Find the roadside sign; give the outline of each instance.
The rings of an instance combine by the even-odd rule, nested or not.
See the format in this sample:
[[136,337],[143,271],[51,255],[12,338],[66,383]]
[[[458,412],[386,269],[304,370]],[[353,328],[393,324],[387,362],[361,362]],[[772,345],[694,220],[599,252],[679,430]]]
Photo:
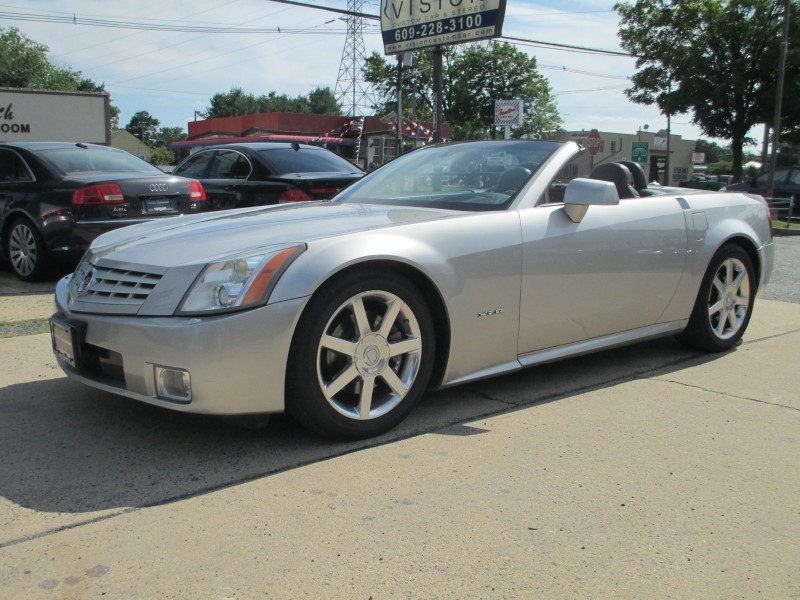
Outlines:
[[597,155],[600,148],[601,143],[601,139],[599,133],[597,129],[592,129],[586,138],[585,143],[590,155],[593,156]]
[[495,126],[501,126],[522,125],[524,116],[523,107],[523,101],[519,99],[511,100],[495,100]]
[[481,0],[481,2],[465,2],[461,0],[425,0],[417,2],[406,0],[381,0],[381,28],[385,54],[392,54],[436,46],[469,42],[501,36],[506,0]]
[[634,162],[645,164],[649,163],[649,146],[648,142],[636,141],[638,142],[632,142],[632,153],[631,155]]

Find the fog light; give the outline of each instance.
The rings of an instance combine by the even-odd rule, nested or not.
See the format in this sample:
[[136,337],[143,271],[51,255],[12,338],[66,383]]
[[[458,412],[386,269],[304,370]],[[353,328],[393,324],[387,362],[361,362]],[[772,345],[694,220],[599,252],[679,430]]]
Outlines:
[[191,380],[189,372],[185,370],[154,365],[154,375],[156,386],[157,396],[162,399],[185,403],[191,402],[192,397],[191,384]]

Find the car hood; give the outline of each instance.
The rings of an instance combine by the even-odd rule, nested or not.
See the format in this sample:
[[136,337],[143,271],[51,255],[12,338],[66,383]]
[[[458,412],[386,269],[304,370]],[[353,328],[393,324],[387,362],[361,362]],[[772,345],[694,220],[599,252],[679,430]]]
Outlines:
[[165,268],[210,262],[255,249],[313,241],[322,238],[459,216],[462,212],[423,208],[319,202],[310,202],[207,213],[201,215],[176,217],[122,228],[107,233],[97,238],[90,248],[94,256],[135,265],[147,265]]

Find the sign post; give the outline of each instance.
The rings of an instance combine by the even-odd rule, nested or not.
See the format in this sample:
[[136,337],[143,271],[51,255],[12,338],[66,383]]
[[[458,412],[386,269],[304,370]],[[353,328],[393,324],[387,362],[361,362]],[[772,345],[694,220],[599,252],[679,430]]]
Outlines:
[[590,170],[593,169],[594,162],[594,158],[597,154],[600,148],[601,142],[601,138],[597,129],[592,129],[586,138],[586,146],[591,157],[590,162]]
[[440,74],[442,70],[442,46],[501,37],[506,4],[506,0],[484,0],[480,2],[459,0],[414,1],[404,0],[381,0],[380,6],[381,28],[384,50],[387,55],[433,47],[434,93],[436,99],[434,141],[442,141],[442,98],[443,86]]
[[510,139],[511,125],[522,125],[524,117],[524,108],[523,101],[519,99],[511,100],[495,100],[495,126],[503,126],[505,129],[504,139]]

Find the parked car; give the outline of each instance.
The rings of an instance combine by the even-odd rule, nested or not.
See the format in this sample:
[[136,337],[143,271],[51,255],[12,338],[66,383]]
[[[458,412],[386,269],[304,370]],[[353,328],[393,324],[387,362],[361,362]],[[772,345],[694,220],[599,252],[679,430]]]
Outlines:
[[[405,419],[426,388],[451,386],[555,360],[670,334],[703,351],[720,352],[736,346],[748,326],[757,293],[769,280],[774,252],[769,212],[762,198],[744,194],[700,192],[643,196],[625,165],[602,171],[611,180],[575,179],[551,193],[552,184],[583,149],[573,142],[498,140],[432,145],[407,153],[369,174],[329,201],[286,204],[160,221],[111,232],[96,239],[75,272],[58,282],[51,328],[55,357],[69,377],[97,388],[174,410],[215,415],[247,415],[287,411],[312,430],[337,438],[359,438],[381,434]],[[138,291],[126,297],[111,293],[121,282]]]
[[692,179],[679,182],[679,187],[695,189],[718,191],[725,185],[721,182],[705,176],[697,176]]
[[[792,167],[778,167],[775,172],[774,185],[774,192],[773,196],[777,198],[788,198],[794,195],[800,205],[800,166],[794,166]],[[754,178],[742,182],[726,185],[724,191],[735,191],[753,193],[766,196],[768,191],[769,173],[765,172]],[[794,214],[800,213],[799,211]]]
[[20,142],[0,144],[0,233],[2,251],[16,276],[25,281],[34,281],[44,278],[58,262],[77,262],[89,246],[90,242],[101,233],[127,225],[174,215],[199,213],[205,209],[205,192],[199,182],[180,177],[169,176],[146,162],[124,151],[100,145],[60,142]]
[[198,151],[186,159],[173,170],[173,174],[197,179],[201,181],[207,193],[211,210],[260,206],[280,203],[328,199],[365,174],[362,170],[347,160],[324,148],[304,144],[279,142],[275,143],[242,143],[214,146]]

